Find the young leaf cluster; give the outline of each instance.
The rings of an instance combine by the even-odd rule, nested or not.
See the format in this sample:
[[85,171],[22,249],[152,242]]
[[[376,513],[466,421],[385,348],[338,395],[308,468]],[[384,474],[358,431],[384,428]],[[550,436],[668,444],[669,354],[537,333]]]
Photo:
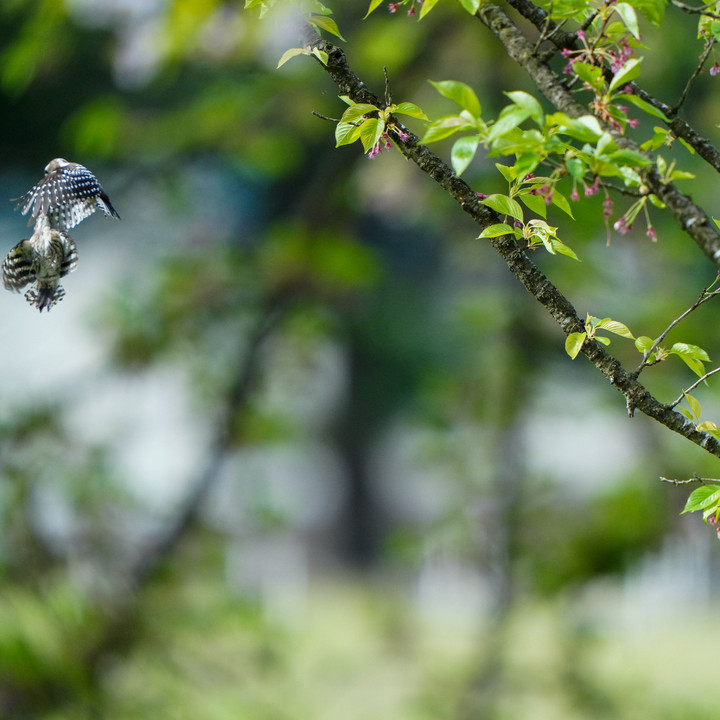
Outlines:
[[418,106],[410,102],[392,103],[383,108],[367,103],[357,103],[347,96],[340,97],[348,106],[337,125],[335,131],[336,147],[360,141],[366,153],[373,154],[380,150],[382,142],[391,143],[394,133],[402,139],[407,136],[392,120],[392,115],[403,115],[420,119],[427,120],[427,116]]
[[660,345],[660,341],[644,336],[635,337],[626,325],[610,318],[601,319],[588,314],[586,319],[584,332],[571,333],[566,337],[565,348],[567,353],[573,359],[577,357],[586,339],[593,339],[607,346],[612,341],[607,337],[596,333],[601,330],[633,340],[636,348],[643,356],[641,368],[646,366],[655,365],[667,359],[671,355],[676,355],[697,375],[701,377],[705,375],[705,369],[704,362],[711,362],[706,350],[696,345],[682,342],[676,342],[668,349]]

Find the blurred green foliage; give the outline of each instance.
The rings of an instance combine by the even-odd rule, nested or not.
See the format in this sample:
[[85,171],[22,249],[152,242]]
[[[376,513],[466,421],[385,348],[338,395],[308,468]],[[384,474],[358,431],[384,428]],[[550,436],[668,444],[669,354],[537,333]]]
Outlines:
[[[123,10],[117,3],[9,0],[0,7],[0,99],[7,170],[34,178],[52,156],[105,165],[127,207],[115,203],[134,233],[133,260],[119,280],[105,283],[84,320],[110,375],[91,383],[92,394],[169,367],[180,370],[192,393],[194,415],[208,437],[207,465],[187,506],[167,499],[159,513],[143,494],[129,491],[117,450],[83,434],[73,416],[74,388],[66,384],[46,401],[3,410],[0,432],[0,716],[10,719],[126,718],[473,717],[467,694],[488,667],[506,670],[496,689],[496,717],[712,717],[709,694],[651,684],[662,658],[631,636],[591,640],[561,604],[628,570],[678,527],[670,490],[653,486],[657,474],[683,474],[690,456],[701,473],[712,464],[635,420],[627,431],[643,456],[593,489],[584,474],[616,451],[610,439],[585,447],[558,447],[575,463],[577,492],[532,468],[527,439],[557,416],[581,427],[589,412],[624,414],[624,404],[583,366],[568,364],[560,333],[517,287],[472,225],[392,150],[370,161],[355,148],[334,149],[333,125],[311,113],[339,117],[345,108],[313,59],[301,57],[274,69],[283,51],[297,41],[293,24],[259,23],[236,2],[184,0]],[[363,24],[364,7],[346,5],[337,15],[354,67],[381,93],[387,64],[391,93],[439,115],[446,107],[426,79],[467,81],[491,114],[508,102],[501,91],[528,89],[528,81],[455,3],[444,3],[420,23],[379,9]],[[606,241],[600,198],[575,205],[572,243],[584,262],[536,256],[583,311],[624,321],[638,334],[655,335],[713,279],[676,229],[658,219],[658,245],[630,235]],[[235,520],[219,530],[202,491],[225,472],[240,487],[254,479],[252,459],[283,446],[312,456],[320,445],[334,457],[332,488],[309,489],[299,467],[286,472],[291,500],[277,503],[268,488],[251,530],[241,524],[244,506],[223,503]],[[229,587],[233,552],[250,559],[261,540],[282,538],[286,532],[311,555],[308,588],[298,607],[279,617],[251,591]],[[448,606],[436,622],[421,613],[413,593],[430,567],[447,560],[489,579],[487,608],[473,606],[466,618]],[[678,93],[696,58],[682,43],[667,41],[656,82],[669,97]],[[713,308],[703,307],[668,340],[698,342],[717,358]],[[139,587],[127,579],[134,562],[155,552],[146,522],[160,535],[175,519],[179,532]],[[648,379],[653,392],[673,399],[693,375],[680,362]],[[486,194],[506,191],[489,160],[477,157],[465,173]],[[345,574],[363,568],[388,584],[328,580],[339,566]],[[311,522],[296,517],[333,501],[322,494],[339,496],[334,515]],[[699,114],[713,106],[712,87],[701,81],[696,100]],[[260,368],[247,394],[241,392],[248,352]],[[623,676],[625,650],[648,672]],[[543,408],[545,388],[559,377],[564,388]],[[52,511],[69,520],[67,533],[50,531]],[[502,584],[509,586],[505,619],[498,620]],[[265,336],[264,318],[280,306],[282,314]],[[712,197],[712,183],[698,183],[698,200]],[[508,634],[495,653],[495,624]],[[43,356],[37,374],[60,360]],[[192,178],[209,168],[214,182]]]

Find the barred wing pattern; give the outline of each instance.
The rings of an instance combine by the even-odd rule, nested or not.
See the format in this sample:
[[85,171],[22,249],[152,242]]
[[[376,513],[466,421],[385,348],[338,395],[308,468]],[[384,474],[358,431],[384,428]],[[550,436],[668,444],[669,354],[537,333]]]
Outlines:
[[23,216],[31,211],[31,218],[37,218],[41,213],[48,216],[51,226],[60,230],[67,230],[73,228],[99,208],[109,217],[120,218],[94,174],[81,164],[70,162],[57,157],[46,166],[45,175],[31,190],[21,197],[15,209],[20,209]]

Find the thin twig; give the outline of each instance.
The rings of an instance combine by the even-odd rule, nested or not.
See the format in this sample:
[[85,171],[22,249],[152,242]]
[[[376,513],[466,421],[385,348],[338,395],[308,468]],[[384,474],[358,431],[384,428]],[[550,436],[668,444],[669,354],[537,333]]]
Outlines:
[[692,84],[703,69],[705,62],[715,43],[715,38],[711,37],[703,53],[700,58],[699,62],[693,73],[688,80],[682,93],[675,105],[671,109],[673,113],[677,113],[677,112],[686,100]]
[[674,408],[683,400],[684,396],[696,388],[700,384],[708,378],[716,373],[720,372],[720,366],[706,373],[691,385],[691,386],[684,390],[681,394],[673,403],[669,404],[669,408]]
[[313,110],[314,111],[311,111],[313,115],[321,119],[329,121],[334,123],[338,123],[341,121],[338,119],[332,118],[324,115]]
[[652,345],[643,355],[643,360],[633,374],[636,379],[639,376],[643,369],[655,363],[646,361],[653,354],[668,334],[678,323],[703,304],[717,295],[720,291],[716,290],[708,293],[708,288],[704,288],[697,301],[669,324]]
[[720,15],[712,12],[708,12],[708,8],[715,6],[717,2],[710,2],[698,7],[693,7],[681,2],[678,0],[671,0],[671,4],[684,12],[691,14],[699,14],[714,19],[720,19]]
[[696,475],[692,478],[686,479],[679,479],[667,478],[663,476],[660,476],[659,481],[670,483],[676,485],[682,485],[694,483],[699,482],[703,484],[714,483],[720,483],[720,479],[708,478],[702,478]]

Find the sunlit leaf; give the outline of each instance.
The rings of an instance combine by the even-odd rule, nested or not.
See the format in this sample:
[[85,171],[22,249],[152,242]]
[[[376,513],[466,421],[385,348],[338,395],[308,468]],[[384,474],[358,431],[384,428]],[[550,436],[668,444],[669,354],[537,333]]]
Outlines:
[[363,19],[365,19],[378,7],[382,4],[383,4],[384,0],[371,0],[368,10],[366,14]]
[[629,339],[634,339],[634,337],[626,325],[618,321],[607,318],[600,321],[597,325],[597,327]]
[[402,102],[397,105],[393,111],[396,114],[401,114],[428,121],[427,115],[423,112],[421,108],[415,104],[410,102]]
[[691,492],[681,513],[692,512],[706,508],[720,501],[720,488],[715,485],[702,485]]
[[618,70],[610,84],[610,92],[622,86],[627,84],[640,74],[642,58],[631,58]]
[[454,171],[459,176],[463,173],[474,157],[479,143],[479,136],[466,136],[460,138],[454,143],[451,154],[451,163]]
[[458,0],[462,6],[469,14],[474,15],[477,11],[480,5],[480,0]]
[[436,82],[431,80],[430,82],[440,94],[456,103],[461,107],[466,110],[474,117],[481,117],[481,106],[476,94],[472,88],[463,82],[450,80]]
[[513,233],[513,228],[503,222],[498,224],[494,224],[484,228],[479,237],[482,238],[491,238]]
[[512,91],[504,93],[512,99],[515,104],[528,112],[530,116],[537,122],[541,128],[544,124],[545,118],[543,109],[538,100],[533,96],[523,91]]
[[290,48],[284,52],[277,64],[277,68],[279,68],[283,65],[290,59],[299,55],[307,55],[309,54],[307,50],[303,48]]
[[568,335],[565,342],[565,349],[568,355],[573,359],[577,357],[587,336],[586,332],[575,332]]
[[640,39],[638,20],[634,8],[629,4],[625,2],[615,3],[614,8],[621,18],[625,26],[628,30],[636,39]]
[[479,201],[502,215],[508,215],[522,222],[523,218],[523,210],[517,201],[505,195],[499,194],[493,194]]
[[344,41],[345,40],[340,33],[337,23],[331,18],[325,15],[319,15],[313,14],[308,18],[308,22],[317,28],[325,30],[329,32]]
[[385,129],[385,122],[378,118],[371,118],[364,121],[360,127],[360,138],[364,148],[365,152],[369,152],[379,141]]
[[547,216],[547,206],[543,197],[529,193],[522,193],[517,196],[521,202],[522,202],[532,211],[544,218]]
[[695,418],[699,418],[702,412],[701,405],[697,399],[687,393],[683,393],[684,396],[692,413]]
[[432,10],[439,0],[423,0],[422,7],[420,12],[419,19],[423,18]]

